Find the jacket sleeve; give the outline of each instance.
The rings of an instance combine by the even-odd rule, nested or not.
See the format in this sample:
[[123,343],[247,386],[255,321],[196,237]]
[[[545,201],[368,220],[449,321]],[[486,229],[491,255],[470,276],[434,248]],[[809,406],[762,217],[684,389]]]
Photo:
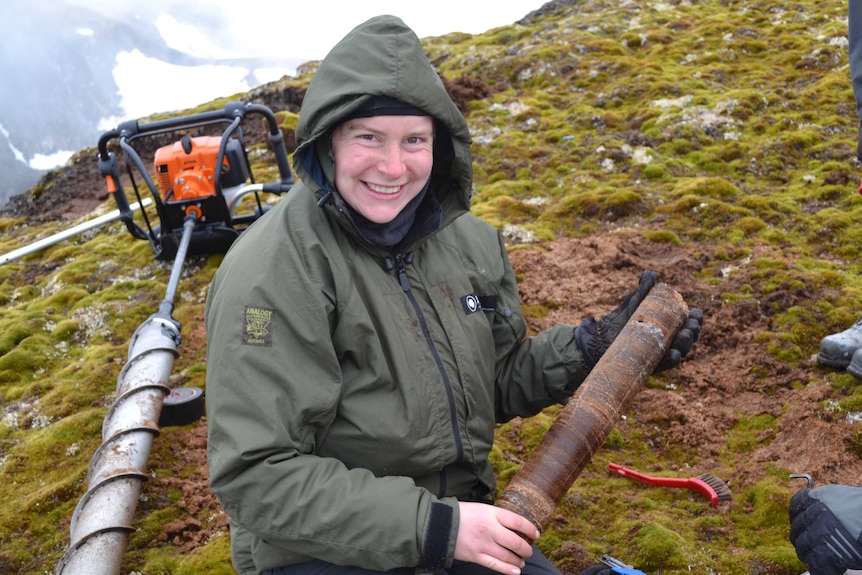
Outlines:
[[574,326],[558,324],[538,334],[526,337],[527,327],[521,309],[517,282],[501,236],[499,246],[505,269],[498,289],[498,305],[493,326],[496,349],[496,420],[503,423],[518,415],[523,417],[535,415],[544,408],[555,403],[565,403],[588,374],[589,370],[574,338]]
[[350,469],[337,459],[315,456],[315,449],[335,415],[340,395],[341,373],[329,330],[336,313],[334,294],[328,292],[325,265],[309,265],[309,255],[287,247],[280,237],[257,242],[252,228],[233,247],[218,270],[210,290],[205,313],[208,334],[206,399],[209,431],[208,451],[211,486],[232,521],[253,534],[257,569],[322,558],[334,563],[383,570],[399,567],[441,568],[452,561],[459,511],[455,500],[439,500],[404,476],[378,477],[363,468]]

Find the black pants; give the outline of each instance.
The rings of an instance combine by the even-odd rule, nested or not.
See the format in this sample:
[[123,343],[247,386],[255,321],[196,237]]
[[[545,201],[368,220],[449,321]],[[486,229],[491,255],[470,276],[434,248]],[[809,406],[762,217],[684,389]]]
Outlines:
[[[320,560],[266,571],[261,575],[379,575],[384,572],[390,575],[415,575],[415,568],[404,568],[383,572],[357,567],[343,567]],[[533,545],[533,555],[527,559],[525,567],[521,570],[523,575],[561,575],[560,571],[551,564],[548,559]],[[434,575],[499,575],[499,573],[478,565],[459,561],[455,561],[451,568],[437,571]]]

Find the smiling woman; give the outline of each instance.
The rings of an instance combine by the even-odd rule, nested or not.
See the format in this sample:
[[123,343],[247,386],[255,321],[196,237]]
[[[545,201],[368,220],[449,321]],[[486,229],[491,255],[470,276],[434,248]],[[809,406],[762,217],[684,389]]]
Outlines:
[[[208,447],[211,485],[231,519],[233,565],[241,575],[374,575],[411,575],[423,571],[464,575],[560,575],[532,540],[540,536],[534,523],[517,512],[491,505],[497,489],[491,457],[496,423],[537,414],[542,409],[569,399],[656,281],[654,272],[643,273],[637,289],[611,315],[576,326],[560,323],[528,338],[516,279],[500,231],[470,213],[473,162],[469,127],[414,32],[395,16],[382,15],[358,25],[330,51],[311,80],[300,109],[293,162],[299,183],[234,243],[214,276],[206,306]],[[663,370],[676,365],[698,337],[690,330],[687,338],[674,339]],[[247,337],[260,314],[267,316],[266,337]]]
[[[385,106],[393,115],[374,115],[363,117],[364,113],[381,114],[374,109],[384,109],[379,98],[372,100],[351,117],[334,129],[332,140],[332,153],[335,169],[335,185],[349,205],[365,219],[375,224],[388,224],[401,214],[398,226],[406,232],[412,224],[416,209],[421,202],[427,189],[432,168],[434,126],[432,118],[419,109],[388,98]],[[393,245],[398,242],[393,238],[386,245]]]

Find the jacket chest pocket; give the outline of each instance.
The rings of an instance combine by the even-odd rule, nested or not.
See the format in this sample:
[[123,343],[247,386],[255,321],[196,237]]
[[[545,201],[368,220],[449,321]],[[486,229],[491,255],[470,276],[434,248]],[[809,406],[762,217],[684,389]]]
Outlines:
[[454,291],[451,285],[443,283],[433,287],[429,293],[448,342],[446,351],[457,373],[457,378],[468,412],[493,413],[495,368],[495,349],[492,329],[493,311],[487,307],[494,299],[486,295],[477,294],[465,289]]

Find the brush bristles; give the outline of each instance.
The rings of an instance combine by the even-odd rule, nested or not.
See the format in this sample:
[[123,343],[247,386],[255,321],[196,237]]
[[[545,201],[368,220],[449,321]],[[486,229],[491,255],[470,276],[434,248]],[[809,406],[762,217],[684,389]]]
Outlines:
[[697,477],[709,486],[714,490],[720,501],[728,501],[732,500],[732,495],[727,483],[726,483],[717,477],[709,473],[705,473]]

